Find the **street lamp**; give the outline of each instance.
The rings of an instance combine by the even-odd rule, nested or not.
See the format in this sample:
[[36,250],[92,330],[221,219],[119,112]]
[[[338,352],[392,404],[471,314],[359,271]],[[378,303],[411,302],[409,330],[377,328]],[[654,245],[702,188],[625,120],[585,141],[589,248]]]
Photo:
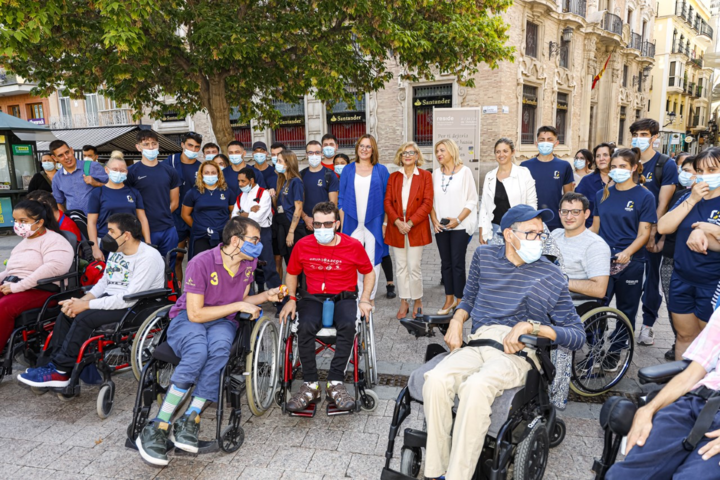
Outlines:
[[674,122],[676,118],[676,113],[674,112],[667,112],[667,117],[669,121],[668,123],[663,126],[666,127]]

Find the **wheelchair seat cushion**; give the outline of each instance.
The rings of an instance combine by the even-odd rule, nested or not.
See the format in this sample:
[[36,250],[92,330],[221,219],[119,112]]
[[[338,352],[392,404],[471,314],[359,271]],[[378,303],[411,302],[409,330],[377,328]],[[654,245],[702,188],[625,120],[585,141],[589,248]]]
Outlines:
[[179,365],[180,359],[175,353],[171,347],[168,342],[164,342],[157,346],[153,353],[153,357],[158,360],[174,365]]

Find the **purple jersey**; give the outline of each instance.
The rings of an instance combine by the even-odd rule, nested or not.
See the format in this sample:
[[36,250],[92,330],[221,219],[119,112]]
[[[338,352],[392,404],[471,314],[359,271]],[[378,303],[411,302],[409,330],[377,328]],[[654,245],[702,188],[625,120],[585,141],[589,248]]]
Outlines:
[[[182,295],[171,309],[169,315],[171,319],[176,317],[180,311],[187,309],[186,294],[190,293],[204,295],[204,306],[221,306],[236,302],[243,301],[246,289],[254,280],[254,272],[257,266],[257,259],[250,261],[242,261],[234,277],[223,264],[222,256],[220,250],[223,244],[219,246],[201,253],[196,256],[188,263]],[[225,317],[231,320],[235,319],[235,313]]]

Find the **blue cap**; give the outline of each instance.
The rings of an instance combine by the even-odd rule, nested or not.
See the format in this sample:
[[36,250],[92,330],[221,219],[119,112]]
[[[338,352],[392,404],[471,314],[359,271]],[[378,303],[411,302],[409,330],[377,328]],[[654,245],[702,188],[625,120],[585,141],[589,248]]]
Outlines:
[[267,147],[265,143],[261,141],[256,141],[252,146],[252,150],[261,149],[267,151]]
[[554,218],[554,214],[551,210],[547,209],[536,210],[536,209],[528,205],[520,204],[509,209],[501,219],[501,231],[503,231],[507,228],[510,228],[512,224],[527,221],[537,217],[540,217],[543,222],[547,223]]

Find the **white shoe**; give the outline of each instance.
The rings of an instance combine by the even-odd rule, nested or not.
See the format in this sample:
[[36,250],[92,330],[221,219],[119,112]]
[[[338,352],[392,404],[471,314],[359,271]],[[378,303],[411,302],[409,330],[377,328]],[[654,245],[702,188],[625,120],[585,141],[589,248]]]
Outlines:
[[643,325],[638,336],[637,341],[638,345],[650,346],[654,344],[654,334],[652,328],[647,326]]

